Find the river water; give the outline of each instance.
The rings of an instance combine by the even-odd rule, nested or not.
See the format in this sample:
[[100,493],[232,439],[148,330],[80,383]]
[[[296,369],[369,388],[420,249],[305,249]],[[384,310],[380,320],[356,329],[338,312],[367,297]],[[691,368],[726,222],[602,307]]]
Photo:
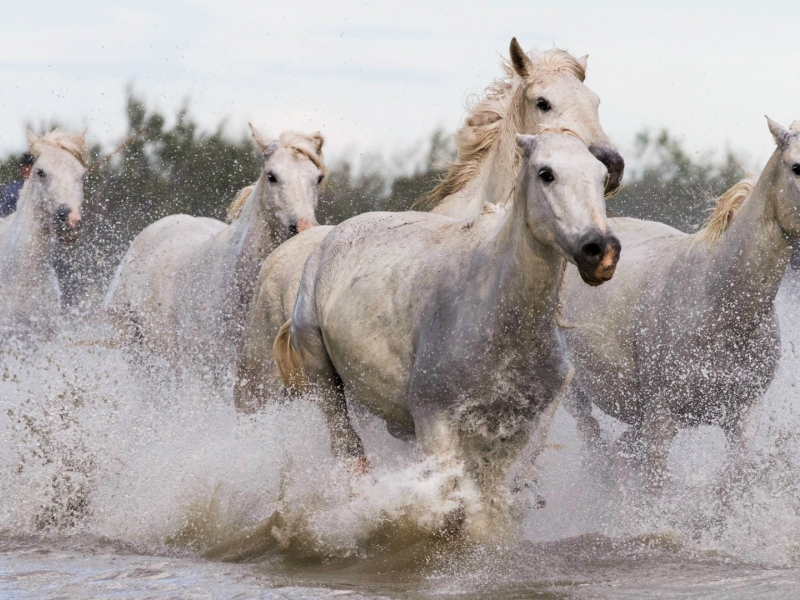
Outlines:
[[[275,406],[254,418],[236,418],[228,385],[126,354],[108,342],[111,332],[102,324],[77,318],[55,339],[28,347],[6,346],[0,355],[0,598],[317,598],[333,596],[408,598],[452,597],[475,598],[800,598],[800,407],[797,306],[800,301],[800,281],[790,274],[777,299],[783,337],[783,356],[779,373],[755,415],[760,424],[755,444],[735,482],[718,477],[726,463],[726,443],[719,429],[706,427],[681,432],[672,446],[669,481],[659,498],[641,493],[637,471],[622,461],[609,464],[582,450],[572,418],[559,408],[540,464],[540,489],[547,506],[536,509],[533,497],[518,499],[524,517],[515,536],[494,545],[479,546],[451,541],[438,534],[458,500],[448,493],[455,473],[441,471],[410,446],[389,436],[380,422],[368,415],[354,415],[375,470],[355,482],[331,458],[321,416],[309,402]],[[606,417],[602,422],[610,439],[624,431],[624,426]]]

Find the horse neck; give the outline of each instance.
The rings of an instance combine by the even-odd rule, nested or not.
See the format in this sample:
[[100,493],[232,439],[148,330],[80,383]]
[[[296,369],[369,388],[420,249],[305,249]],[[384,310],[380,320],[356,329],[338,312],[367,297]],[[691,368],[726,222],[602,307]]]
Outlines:
[[516,134],[522,130],[524,103],[524,87],[517,82],[509,92],[509,103],[497,137],[475,176],[464,188],[464,194],[474,212],[479,212],[484,202],[505,206],[510,202],[518,167],[516,140]]
[[230,259],[234,266],[236,273],[245,278],[254,278],[262,262],[276,245],[269,215],[265,215],[262,206],[261,197],[265,190],[264,176],[262,174],[237,218],[230,224],[229,245]]
[[497,304],[494,311],[502,321],[512,321],[517,330],[527,326],[536,331],[542,326],[556,328],[556,316],[560,286],[563,275],[564,259],[553,249],[535,239],[527,225],[525,189],[523,181],[517,183],[513,204],[494,240],[497,263],[495,270],[495,284]]
[[4,259],[6,259],[6,265],[17,265],[21,273],[31,275],[47,269],[52,269],[52,254],[55,241],[46,228],[40,221],[32,193],[32,186],[25,185],[21,191],[18,203],[18,208],[8,224],[5,237]]
[[737,322],[746,322],[741,316],[770,311],[790,258],[791,252],[790,241],[779,225],[775,205],[777,193],[780,186],[779,173],[776,167],[779,159],[776,152],[771,159],[744,205],[736,213],[732,223],[710,250],[710,259],[705,276],[722,310],[721,314],[727,314]]

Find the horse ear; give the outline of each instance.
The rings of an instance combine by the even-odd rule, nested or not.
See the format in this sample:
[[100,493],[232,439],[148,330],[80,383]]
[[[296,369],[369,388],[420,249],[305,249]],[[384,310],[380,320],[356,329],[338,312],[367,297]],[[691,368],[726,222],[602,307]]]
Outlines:
[[795,121],[791,124],[789,129],[791,132],[800,133],[800,120],[796,120],[798,121]]
[[511,62],[515,72],[522,78],[527,78],[532,73],[532,62],[520,45],[515,37],[511,40],[509,53],[510,54]]
[[27,133],[27,140],[30,147],[33,148],[36,143],[40,140],[40,137],[38,136],[30,130],[27,130],[26,135]]
[[768,122],[768,126],[777,146],[782,149],[788,144],[789,139],[792,135],[791,132],[775,121],[774,121],[765,115]]
[[588,58],[588,54],[585,55],[577,59],[577,61],[581,67],[584,72],[585,73],[587,69]]
[[519,148],[527,155],[525,156],[529,155],[534,149],[538,140],[537,136],[525,134],[516,134],[516,143]]
[[323,145],[324,145],[325,139],[321,132],[317,131],[310,136],[314,142],[316,149],[317,154],[321,154]]
[[260,133],[256,130],[252,123],[248,123],[251,130],[251,134],[256,144],[262,153],[265,153],[273,141],[267,139]]

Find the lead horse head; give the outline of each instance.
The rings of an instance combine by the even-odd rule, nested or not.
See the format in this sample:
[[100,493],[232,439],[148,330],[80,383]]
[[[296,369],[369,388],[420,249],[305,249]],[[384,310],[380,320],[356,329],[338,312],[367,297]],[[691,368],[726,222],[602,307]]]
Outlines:
[[607,225],[603,187],[608,171],[576,136],[565,133],[548,133],[535,136],[517,135],[517,145],[523,150],[524,162],[518,179],[516,203],[525,204],[525,222],[533,237],[542,244],[553,249],[564,258],[576,265],[584,282],[595,287],[612,278],[620,255],[621,245]]

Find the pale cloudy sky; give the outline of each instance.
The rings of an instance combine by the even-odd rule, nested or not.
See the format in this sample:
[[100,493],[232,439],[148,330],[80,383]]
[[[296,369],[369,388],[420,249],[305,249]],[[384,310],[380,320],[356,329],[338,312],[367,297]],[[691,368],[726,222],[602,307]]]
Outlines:
[[88,127],[92,139],[109,143],[121,137],[124,128],[123,99],[127,83],[157,107],[172,110],[188,98],[193,114],[208,128],[226,118],[229,132],[242,132],[248,119],[271,134],[287,128],[324,131],[332,155],[354,148],[397,152],[426,137],[438,125],[454,131],[462,118],[465,99],[499,75],[499,55],[505,55],[513,35],[526,47],[565,47],[576,55],[590,54],[587,83],[602,99],[601,118],[609,135],[622,149],[630,148],[637,130],[666,127],[682,137],[690,149],[722,152],[728,146],[744,152],[754,164],[761,164],[773,149],[763,116],[767,114],[785,125],[800,117],[800,38],[797,1],[659,1],[607,0],[599,2],[561,0],[400,2],[267,0],[189,1],[80,1],[41,0],[37,3],[5,2],[0,29],[0,150],[16,149],[24,143],[23,124],[48,122],[54,118],[73,127]]

